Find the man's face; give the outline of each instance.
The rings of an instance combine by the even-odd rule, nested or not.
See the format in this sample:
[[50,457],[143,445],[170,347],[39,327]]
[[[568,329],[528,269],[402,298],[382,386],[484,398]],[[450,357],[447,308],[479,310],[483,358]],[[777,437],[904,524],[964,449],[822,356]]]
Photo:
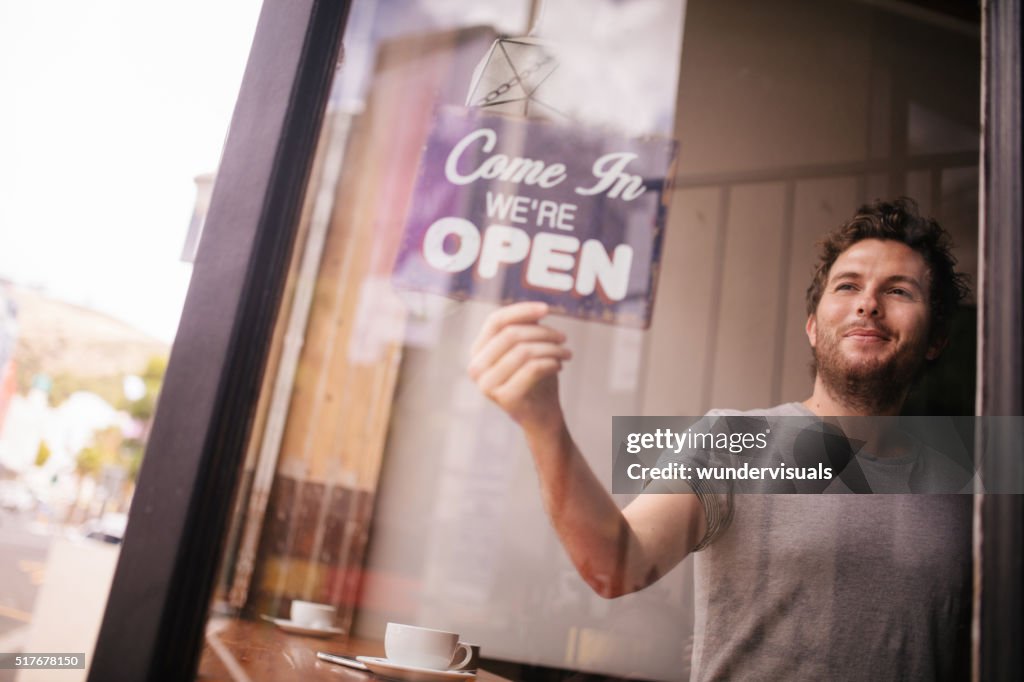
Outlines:
[[832,266],[816,312],[809,317],[806,329],[817,363],[818,373],[826,385],[843,393],[862,384],[871,390],[906,390],[925,360],[938,357],[942,344],[929,345],[929,271],[922,256],[906,245],[896,241],[864,239],[841,253]]

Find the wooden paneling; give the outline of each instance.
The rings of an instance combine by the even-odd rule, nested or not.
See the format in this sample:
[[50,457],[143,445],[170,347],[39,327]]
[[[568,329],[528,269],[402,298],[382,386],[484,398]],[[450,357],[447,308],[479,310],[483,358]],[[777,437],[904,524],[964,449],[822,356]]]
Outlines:
[[721,312],[718,319],[714,346],[708,356],[714,375],[708,406],[750,409],[771,404],[771,372],[776,340],[779,269],[783,226],[784,186],[781,182],[736,187],[731,191],[721,285]]
[[645,414],[700,414],[706,410],[701,393],[711,370],[707,363],[709,338],[708,323],[713,311],[713,285],[718,265],[715,255],[718,235],[721,190],[717,188],[675,190],[665,236],[663,259],[650,335],[648,372],[644,405]]
[[286,417],[277,464],[277,474],[267,510],[248,607],[249,612],[286,614],[290,599],[309,599],[341,605],[341,626],[351,623],[369,533],[373,501],[383,460],[405,336],[405,308],[389,286],[389,276],[402,233],[422,148],[432,125],[435,106],[461,99],[474,65],[495,36],[491,29],[478,28],[403,37],[383,44],[378,52],[366,111],[345,122],[346,112],[333,112],[333,125],[352,125],[321,259]]
[[857,205],[857,181],[852,178],[824,178],[798,182],[795,189],[794,220],[788,278],[784,351],[779,393],[776,402],[803,400],[810,395],[813,383],[810,371],[811,353],[805,330],[807,317],[805,293],[812,277],[817,251],[817,243],[825,233],[849,219]]

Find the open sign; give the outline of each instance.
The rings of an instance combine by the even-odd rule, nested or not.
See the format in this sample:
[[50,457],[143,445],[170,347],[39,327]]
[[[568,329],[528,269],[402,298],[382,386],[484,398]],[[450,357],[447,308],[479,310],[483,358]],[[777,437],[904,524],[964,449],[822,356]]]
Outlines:
[[555,311],[586,318],[645,327],[650,323],[665,218],[666,180],[676,145],[665,139],[629,139],[573,127],[465,110],[441,109],[421,158],[419,173],[392,279],[396,287],[440,294],[459,299],[480,299],[507,303],[520,300],[547,301]]

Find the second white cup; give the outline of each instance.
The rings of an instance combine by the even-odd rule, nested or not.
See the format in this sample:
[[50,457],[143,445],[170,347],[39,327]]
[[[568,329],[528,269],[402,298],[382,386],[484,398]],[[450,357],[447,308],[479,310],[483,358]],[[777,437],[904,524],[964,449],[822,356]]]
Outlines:
[[333,627],[337,611],[336,607],[332,605],[298,600],[292,600],[290,615],[291,622],[298,626],[319,629],[328,629]]
[[391,622],[387,624],[384,643],[387,659],[400,665],[438,670],[453,670],[466,669],[473,661],[474,653],[472,645],[459,641],[457,633],[438,630]]

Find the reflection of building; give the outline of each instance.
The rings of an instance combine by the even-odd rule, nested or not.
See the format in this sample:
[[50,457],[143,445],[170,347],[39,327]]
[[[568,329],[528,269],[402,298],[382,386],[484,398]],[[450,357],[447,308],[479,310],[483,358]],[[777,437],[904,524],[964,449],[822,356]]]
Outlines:
[[180,258],[184,262],[194,263],[195,256],[201,237],[215,181],[215,175],[211,173],[197,175],[194,179],[196,187],[196,198],[192,216],[187,231]]

